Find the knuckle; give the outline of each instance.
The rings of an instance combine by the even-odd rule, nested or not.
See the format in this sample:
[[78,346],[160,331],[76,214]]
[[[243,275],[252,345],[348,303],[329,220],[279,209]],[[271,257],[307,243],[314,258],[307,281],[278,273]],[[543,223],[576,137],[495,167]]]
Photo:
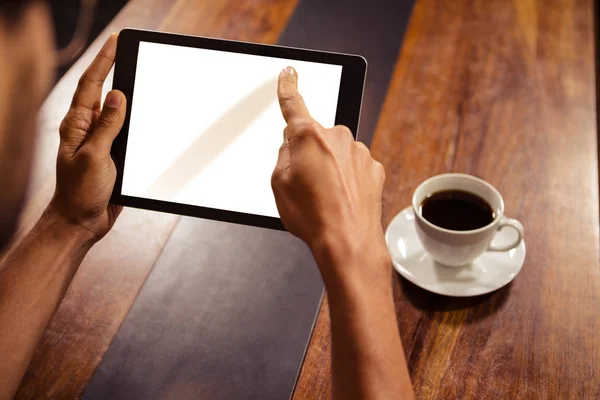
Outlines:
[[77,158],[77,162],[84,168],[94,163],[97,157],[96,150],[88,144],[79,149],[76,156]]
[[288,140],[284,140],[284,141],[280,147],[279,150],[279,154],[278,152],[280,159],[284,153],[285,154],[288,150],[289,152],[289,142]]
[[310,137],[314,135],[318,135],[320,128],[319,124],[313,120],[307,121],[306,120],[295,123],[292,128],[294,132],[294,135],[301,136]]
[[340,143],[346,144],[347,145],[355,142],[354,138],[350,129],[345,126],[341,125],[337,125],[330,130],[331,134],[330,136]]
[[64,137],[69,129],[69,124],[67,120],[67,117],[65,117],[61,122],[59,126],[59,134]]
[[340,133],[343,136],[348,139],[354,140],[353,134],[349,128],[343,125],[340,125],[336,126],[336,128]]
[[271,186],[273,190],[277,189],[280,185],[282,180],[282,174],[280,170],[276,167],[271,176]]
[[109,62],[111,64],[113,64],[115,60],[114,59],[114,58],[108,55],[103,53],[104,52],[100,52],[96,55],[96,59],[99,60],[105,60]]
[[275,168],[271,176],[271,187],[274,192],[278,192],[286,187],[288,182],[284,168],[278,164]]
[[295,83],[295,76],[291,74],[282,74],[279,79],[282,81],[280,82],[291,83]]
[[114,126],[118,121],[119,117],[116,112],[111,112],[101,115],[101,116],[96,123],[96,127],[101,128],[106,128]]
[[102,88],[104,81],[104,80],[98,77],[95,77],[88,72],[86,72],[79,78],[77,87],[80,89],[85,86],[89,85]]
[[303,99],[301,95],[297,92],[289,91],[285,91],[281,93],[280,92],[279,98],[280,104],[285,107],[298,102],[303,101]]
[[291,187],[301,187],[302,183],[304,182],[306,178],[305,173],[299,168],[294,168],[289,170],[287,174],[285,184]]
[[379,162],[378,161],[374,161],[375,170],[376,170],[378,174],[382,177],[383,180],[385,180],[386,174],[384,166]]
[[86,113],[79,109],[71,109],[67,114],[61,122],[59,128],[59,132],[62,136],[68,133],[68,132],[72,130],[87,131],[91,123],[90,117]]
[[366,145],[364,143],[360,142],[356,141],[358,142],[355,142],[355,148],[359,151],[366,155],[369,155],[370,157],[370,151]]
[[298,186],[299,179],[299,173],[295,171],[291,171],[287,176],[285,182],[282,182],[284,187],[291,188]]
[[284,137],[288,137],[294,134],[294,127],[290,124],[289,124],[284,128],[283,135],[284,133]]

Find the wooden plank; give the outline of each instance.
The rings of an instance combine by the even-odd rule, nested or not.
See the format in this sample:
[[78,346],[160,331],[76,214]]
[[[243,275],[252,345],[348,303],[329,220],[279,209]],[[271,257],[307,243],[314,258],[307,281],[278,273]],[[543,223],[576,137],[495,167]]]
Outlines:
[[[70,399],[80,397],[130,307],[177,221],[177,216],[127,209],[123,213],[112,231],[89,253],[77,274],[65,300],[55,315],[38,348],[17,395],[16,399],[37,399],[41,396],[56,399]],[[28,231],[35,222],[51,197],[54,187],[54,163],[58,142],[58,127],[69,105],[77,80],[108,35],[125,27],[135,27],[262,42],[274,42],[285,25],[296,5],[296,0],[266,0],[207,2],[188,0],[171,1],[163,0],[132,0],[98,38],[90,48],[57,85],[46,101],[41,116],[41,130],[38,145],[38,158],[32,181],[30,199],[22,220],[20,235]]]
[[331,333],[328,304],[327,297],[325,296],[319,313],[298,379],[292,400],[301,399],[312,399],[317,400],[330,398],[331,386]]
[[302,0],[289,22],[284,32],[278,41],[280,45],[361,55],[366,58],[368,65],[358,132],[358,140],[369,146],[371,142],[379,116],[393,72],[395,63],[415,0]]
[[[394,275],[397,318],[418,399],[545,398],[568,399],[600,398],[600,338],[597,334],[600,329],[600,291],[597,154],[594,83],[593,1],[480,0],[466,1],[420,0],[416,5],[373,142],[372,153],[386,167],[387,177],[384,199],[384,225],[409,204],[412,192],[421,181],[432,175],[453,171],[478,175],[494,184],[505,197],[507,215],[521,219],[526,229],[527,259],[521,273],[510,286],[489,295],[471,299],[453,299],[428,293]],[[312,393],[301,392],[296,398],[329,399],[328,375],[320,372],[329,362],[329,330],[325,318],[315,332],[301,377],[302,386],[314,389]]]

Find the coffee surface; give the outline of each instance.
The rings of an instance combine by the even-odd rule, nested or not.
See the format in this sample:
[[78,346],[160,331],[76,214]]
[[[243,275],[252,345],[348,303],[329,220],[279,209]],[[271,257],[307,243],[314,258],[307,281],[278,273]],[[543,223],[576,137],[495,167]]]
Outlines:
[[420,213],[426,220],[439,227],[451,230],[462,231],[474,230],[486,226],[494,220],[495,214],[491,206],[482,198],[474,194],[465,191],[457,190],[447,190],[433,193],[426,197],[421,204],[420,209]]

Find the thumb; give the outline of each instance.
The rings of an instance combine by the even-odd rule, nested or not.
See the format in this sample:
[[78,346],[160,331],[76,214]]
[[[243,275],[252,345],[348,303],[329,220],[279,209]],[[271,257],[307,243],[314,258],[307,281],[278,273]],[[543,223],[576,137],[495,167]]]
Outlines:
[[97,147],[98,151],[105,151],[109,155],[110,149],[114,140],[119,133],[123,125],[126,112],[126,99],[123,93],[117,90],[112,90],[107,94],[101,114],[96,122],[94,130],[90,136],[88,142],[93,146]]

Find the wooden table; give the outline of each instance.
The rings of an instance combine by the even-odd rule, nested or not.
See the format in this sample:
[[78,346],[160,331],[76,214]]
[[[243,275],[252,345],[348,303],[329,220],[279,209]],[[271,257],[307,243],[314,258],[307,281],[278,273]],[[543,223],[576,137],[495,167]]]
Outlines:
[[[428,176],[453,170],[478,175],[494,184],[505,196],[507,214],[521,220],[526,228],[527,258],[521,274],[509,286],[489,295],[471,299],[453,299],[427,293],[394,275],[395,299],[398,321],[417,397],[425,399],[600,399],[600,289],[597,134],[596,127],[592,0],[573,1],[499,0],[418,0],[392,77],[371,148],[373,156],[385,165],[387,177],[384,199],[384,224],[410,203],[411,191]],[[114,230],[90,252],[43,338],[17,395],[18,399],[71,399],[81,395],[178,220],[177,216],[126,209]],[[109,32],[128,26],[270,43],[277,40],[298,5],[296,0],[204,1],[132,0],[54,90],[43,107],[37,166],[31,187],[31,194],[18,237],[32,227],[52,194],[59,126],[78,78]],[[293,399],[330,398],[329,315],[323,305]]]

